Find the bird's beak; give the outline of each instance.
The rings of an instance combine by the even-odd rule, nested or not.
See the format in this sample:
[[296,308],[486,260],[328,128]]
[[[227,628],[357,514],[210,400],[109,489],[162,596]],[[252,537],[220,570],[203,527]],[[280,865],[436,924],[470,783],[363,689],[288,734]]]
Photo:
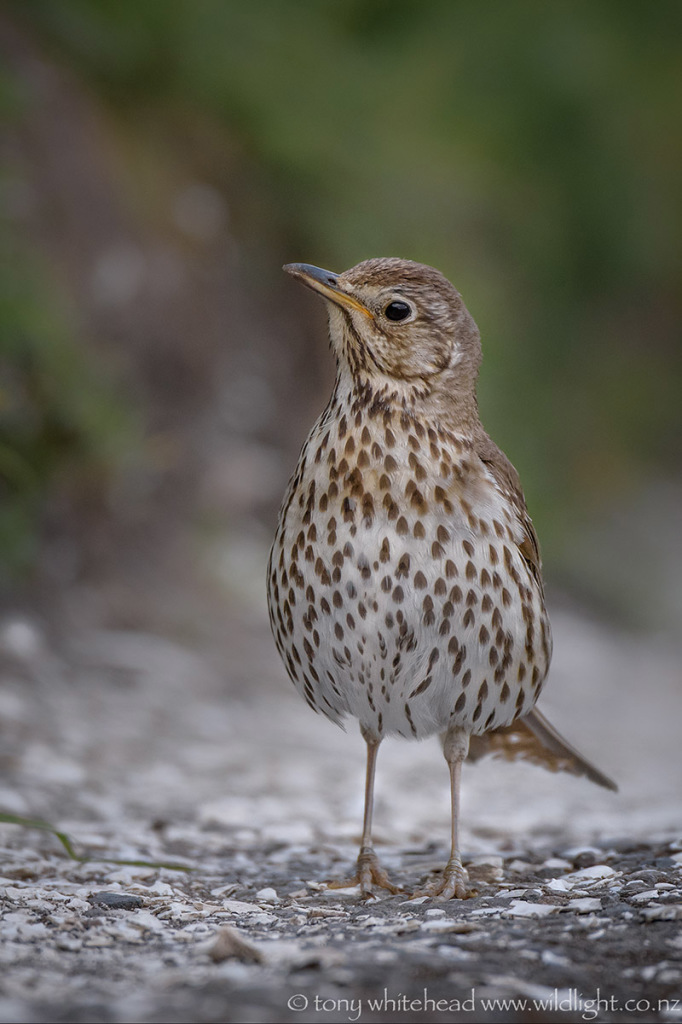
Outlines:
[[325,298],[344,308],[352,309],[360,312],[370,319],[374,315],[361,303],[355,298],[340,288],[338,276],[332,272],[310,265],[299,263],[293,263],[283,266],[284,271],[319,293]]

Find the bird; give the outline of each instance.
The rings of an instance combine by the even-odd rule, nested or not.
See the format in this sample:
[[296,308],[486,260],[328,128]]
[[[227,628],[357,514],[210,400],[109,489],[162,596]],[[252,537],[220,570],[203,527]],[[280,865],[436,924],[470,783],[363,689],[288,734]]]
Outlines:
[[516,469],[483,429],[479,416],[476,389],[482,353],[479,331],[455,286],[437,269],[403,258],[370,258],[339,274],[306,263],[286,264],[284,271],[325,299],[336,372],[332,395],[305,442],[282,503],[267,568],[268,607],[275,643],[290,678],[310,707],[341,726],[347,715],[357,718],[367,751],[363,830],[355,875],[345,883],[359,886],[362,899],[373,898],[374,887],[400,893],[379,861],[372,844],[373,792],[378,749],[386,735],[418,740],[440,733],[450,776],[451,810],[450,857],[442,873],[415,892],[441,901],[472,895],[459,846],[461,764],[489,754],[509,760],[524,759],[554,771],[564,770],[614,790],[616,784],[564,740],[535,705],[547,675],[553,650],[537,540]]

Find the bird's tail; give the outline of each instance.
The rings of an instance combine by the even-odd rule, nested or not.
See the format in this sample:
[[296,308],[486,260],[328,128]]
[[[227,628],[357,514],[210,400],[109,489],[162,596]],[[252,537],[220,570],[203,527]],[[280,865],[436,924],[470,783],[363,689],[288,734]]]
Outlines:
[[488,755],[509,760],[525,760],[554,772],[563,771],[590,779],[594,783],[614,791],[618,789],[616,783],[589,762],[563,738],[537,709],[533,709],[528,715],[515,721],[512,725],[477,736],[471,736],[468,760],[477,761]]

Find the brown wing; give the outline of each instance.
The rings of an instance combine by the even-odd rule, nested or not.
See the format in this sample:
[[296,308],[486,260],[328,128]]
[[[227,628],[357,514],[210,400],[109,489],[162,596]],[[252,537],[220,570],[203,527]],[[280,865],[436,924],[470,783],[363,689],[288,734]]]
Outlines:
[[[599,785],[617,791],[617,785],[569,745],[537,709],[533,709],[530,713],[507,727],[471,737],[469,757],[473,762],[487,755],[513,760],[526,760],[552,771],[565,771],[578,776],[584,776]],[[526,507],[525,500],[517,472],[504,454],[482,429],[476,439],[476,452],[494,478],[500,490],[514,507],[523,535],[518,547],[541,591],[544,595],[538,540]]]
[[480,736],[471,736],[468,760],[475,762],[487,756],[509,760],[525,760],[554,772],[564,771],[574,775],[586,777],[595,783],[613,791],[617,791],[617,785],[588,761],[564,739],[535,707],[530,713],[507,727],[489,732]]
[[544,597],[544,589],[541,572],[541,562],[538,539],[526,506],[525,499],[517,471],[501,450],[495,444],[483,430],[476,439],[476,450],[479,457],[493,476],[500,490],[513,506],[524,535],[518,547],[540,589]]

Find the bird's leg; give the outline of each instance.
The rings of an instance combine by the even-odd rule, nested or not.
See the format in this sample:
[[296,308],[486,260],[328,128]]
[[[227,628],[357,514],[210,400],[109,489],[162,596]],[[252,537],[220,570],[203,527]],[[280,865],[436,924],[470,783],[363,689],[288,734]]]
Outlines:
[[443,746],[450,773],[451,799],[451,846],[450,857],[441,877],[429,883],[415,892],[413,896],[430,896],[442,901],[448,900],[454,897],[463,899],[473,894],[468,886],[468,875],[462,864],[459,843],[460,789],[462,765],[467,756],[469,745],[469,733],[459,727],[453,727],[446,733]]
[[328,883],[330,888],[337,888],[360,885],[362,898],[366,899],[372,897],[372,885],[374,884],[395,894],[402,890],[391,882],[386,872],[382,867],[374,850],[371,839],[376,760],[381,740],[373,734],[361,727],[361,731],[367,745],[367,757],[363,830],[356,872],[353,878],[345,881]]

